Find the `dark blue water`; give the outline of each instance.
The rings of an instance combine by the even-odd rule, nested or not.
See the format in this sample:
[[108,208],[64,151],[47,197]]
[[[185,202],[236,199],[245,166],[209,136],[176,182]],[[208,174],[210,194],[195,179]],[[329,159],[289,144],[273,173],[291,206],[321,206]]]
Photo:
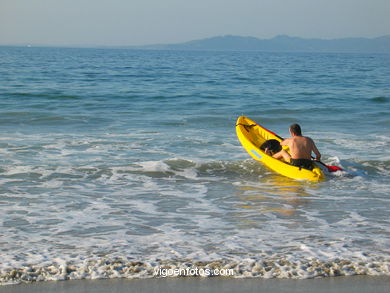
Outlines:
[[[158,267],[206,267],[233,268],[236,276],[303,278],[319,276],[365,274],[389,274],[389,248],[390,106],[390,54],[346,54],[178,51],[143,51],[100,49],[30,48],[0,47],[0,221],[1,283],[35,280],[117,277],[151,277]],[[287,179],[254,162],[239,144],[235,134],[235,121],[240,115],[245,115],[283,136],[288,136],[288,125],[299,122],[304,132],[315,140],[326,163],[343,166],[345,172],[329,175],[325,182],[314,184]]]

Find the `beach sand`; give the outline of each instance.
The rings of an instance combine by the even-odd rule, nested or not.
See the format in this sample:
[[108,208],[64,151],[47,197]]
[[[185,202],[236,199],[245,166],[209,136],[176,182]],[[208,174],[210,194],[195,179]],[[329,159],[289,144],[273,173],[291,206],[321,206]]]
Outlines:
[[344,293],[389,292],[390,284],[390,277],[351,276],[349,277],[343,277],[316,279],[297,280],[283,279],[245,279],[213,278],[177,278],[155,279],[137,279],[133,280],[123,279],[97,280],[60,281],[56,282],[40,282],[29,284],[12,285],[0,286],[0,293],[19,293],[23,292],[35,293],[39,293],[43,292],[48,293],[72,293],[85,292],[104,293],[108,292],[112,293],[143,292],[183,292],[190,293],[213,292],[268,292],[272,293],[281,292],[291,293],[298,292],[333,292]]

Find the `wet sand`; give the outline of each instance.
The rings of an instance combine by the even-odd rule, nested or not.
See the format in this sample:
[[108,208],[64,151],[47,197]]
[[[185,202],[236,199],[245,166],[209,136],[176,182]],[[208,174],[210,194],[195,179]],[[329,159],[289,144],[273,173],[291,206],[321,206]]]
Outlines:
[[318,293],[325,292],[351,293],[382,292],[389,292],[390,284],[390,277],[350,276],[352,277],[343,277],[301,280],[273,279],[240,279],[218,278],[177,278],[155,279],[141,279],[133,280],[121,279],[99,280],[60,281],[56,282],[42,282],[27,284],[0,286],[0,293],[19,293],[23,292],[35,293],[39,293],[43,292],[48,293],[70,293],[89,292],[100,293],[157,292],[183,292],[190,293],[213,292],[267,292],[271,293],[282,292],[290,293],[299,292],[314,292]]

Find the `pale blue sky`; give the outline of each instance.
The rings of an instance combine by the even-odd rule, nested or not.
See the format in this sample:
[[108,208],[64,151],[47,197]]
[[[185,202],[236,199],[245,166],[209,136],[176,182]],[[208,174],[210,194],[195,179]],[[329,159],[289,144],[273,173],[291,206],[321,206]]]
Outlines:
[[66,45],[135,45],[165,43],[174,43],[227,34],[268,38],[281,34],[302,37],[336,38],[345,37],[376,37],[390,34],[390,0],[0,0],[0,45],[15,44]]

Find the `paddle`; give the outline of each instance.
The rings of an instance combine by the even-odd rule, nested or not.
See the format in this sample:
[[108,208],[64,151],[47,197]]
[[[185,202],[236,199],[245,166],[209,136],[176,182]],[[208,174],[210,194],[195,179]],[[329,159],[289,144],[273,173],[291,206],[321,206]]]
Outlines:
[[[328,172],[333,172],[340,171],[344,170],[342,168],[337,166],[333,166],[327,165],[321,161],[317,160],[314,160],[317,162],[321,164],[325,167],[327,168]],[[262,126],[262,127],[270,133],[274,135],[283,141],[284,139],[275,133],[267,129]],[[312,159],[316,159],[312,156],[311,157]]]

